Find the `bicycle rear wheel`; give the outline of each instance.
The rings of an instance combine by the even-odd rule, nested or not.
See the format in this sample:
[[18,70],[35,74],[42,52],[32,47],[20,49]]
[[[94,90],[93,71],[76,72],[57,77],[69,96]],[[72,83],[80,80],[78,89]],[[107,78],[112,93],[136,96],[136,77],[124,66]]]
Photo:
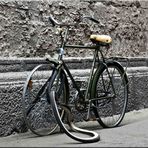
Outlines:
[[125,114],[128,100],[128,81],[126,73],[123,68],[118,62],[113,61],[107,63],[107,66],[102,66],[96,70],[93,81],[91,94],[91,98],[95,98],[98,100],[94,101],[94,105],[93,109],[97,119],[101,126],[105,128],[111,127],[115,127],[119,125],[123,118]]
[[47,65],[40,65],[35,67],[30,73],[24,85],[23,91],[22,104],[22,110],[24,117],[25,122],[27,126],[33,133],[37,135],[42,136],[48,135],[54,132],[58,126],[56,122],[56,120],[52,111],[50,104],[48,103],[47,92],[48,83],[50,83],[50,80],[52,73],[51,65],[49,64],[45,64]]
[[[81,120],[80,119],[75,122],[74,112],[78,112],[74,109],[75,105],[70,103],[71,101],[69,100],[66,104],[62,102],[58,101],[63,99],[59,99],[60,94],[65,94],[69,92],[68,81],[64,72],[61,73],[55,72],[55,75],[54,73],[49,86],[48,89],[50,96],[50,102],[53,109],[54,114],[61,129],[63,131],[70,137],[75,140],[85,143],[87,143],[96,142],[100,140],[100,136],[95,132],[80,128],[80,126],[82,126],[80,122],[79,123],[77,122]],[[63,84],[58,80],[63,79],[64,79]],[[63,90],[62,88],[60,92],[59,86],[63,86]],[[61,115],[65,115],[63,119]],[[63,78],[60,77],[63,76]],[[78,113],[77,116],[78,118]],[[63,96],[65,95],[61,95]],[[79,118],[81,118],[80,116]],[[76,122],[76,126],[75,124]]]

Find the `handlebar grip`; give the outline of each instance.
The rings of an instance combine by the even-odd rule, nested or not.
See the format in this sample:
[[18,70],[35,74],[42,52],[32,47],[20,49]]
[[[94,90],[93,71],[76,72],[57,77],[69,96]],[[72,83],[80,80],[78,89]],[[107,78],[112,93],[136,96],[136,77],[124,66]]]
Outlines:
[[49,19],[49,21],[52,25],[54,28],[55,24],[55,19],[54,21],[53,17],[49,16],[48,21]]
[[49,16],[49,20],[53,26],[54,27],[56,25],[62,25],[62,24],[58,22],[51,16]]

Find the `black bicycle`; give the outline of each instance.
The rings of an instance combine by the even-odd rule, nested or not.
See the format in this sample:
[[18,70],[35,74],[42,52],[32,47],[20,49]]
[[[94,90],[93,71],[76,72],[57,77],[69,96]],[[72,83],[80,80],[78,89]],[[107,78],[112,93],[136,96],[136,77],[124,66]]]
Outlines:
[[[24,86],[22,104],[23,112],[25,121],[29,129],[34,133],[41,136],[53,133],[57,128],[59,124],[61,130],[65,132],[69,136],[74,139],[81,142],[95,142],[100,140],[100,137],[97,133],[90,130],[86,130],[86,128],[90,128],[90,126],[94,120],[99,122],[99,124],[105,128],[110,128],[118,126],[121,122],[125,114],[128,100],[128,80],[127,76],[126,71],[122,65],[114,58],[106,58],[103,54],[103,48],[99,47],[107,47],[111,45],[112,40],[110,36],[106,35],[91,35],[90,39],[92,42],[92,46],[67,45],[69,29],[73,26],[77,25],[79,22],[72,24],[68,24],[60,23],[53,18],[54,17],[49,17],[49,20],[53,26],[53,27],[58,26],[59,34],[61,38],[61,46],[57,49],[58,53],[58,59],[47,58],[47,64],[43,64],[38,66],[33,69],[28,77],[26,82]],[[87,87],[85,88],[80,88],[63,59],[64,51],[65,48],[75,48],[92,49],[93,53],[93,59],[92,66],[88,80]],[[71,84],[76,90],[75,97],[71,97],[69,85]],[[101,23],[95,19],[91,17],[83,17],[83,19],[88,19],[96,23]],[[83,133],[90,135],[89,137],[84,137],[79,133]]]

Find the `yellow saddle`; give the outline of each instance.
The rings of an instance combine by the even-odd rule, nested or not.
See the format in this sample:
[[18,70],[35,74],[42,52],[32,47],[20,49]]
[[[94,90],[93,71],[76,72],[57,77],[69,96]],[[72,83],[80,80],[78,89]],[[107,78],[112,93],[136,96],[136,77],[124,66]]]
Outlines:
[[94,34],[90,36],[90,40],[94,42],[96,42],[107,43],[108,44],[112,42],[112,38],[108,35],[96,35]]

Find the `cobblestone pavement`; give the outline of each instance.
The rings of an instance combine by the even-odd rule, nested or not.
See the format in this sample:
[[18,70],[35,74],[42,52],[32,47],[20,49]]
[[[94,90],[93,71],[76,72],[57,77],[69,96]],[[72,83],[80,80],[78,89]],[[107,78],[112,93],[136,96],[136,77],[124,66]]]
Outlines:
[[135,111],[129,112],[131,113],[126,113],[125,117],[120,127],[108,129],[104,129],[98,126],[97,122],[93,122],[93,124],[95,131],[99,133],[101,139],[99,142],[87,144],[83,144],[73,140],[63,133],[60,133],[48,136],[42,137],[38,137],[35,135],[31,133],[26,133],[16,134],[9,136],[0,138],[0,146],[3,147],[147,147],[148,145],[148,109],[142,109],[144,110]]

